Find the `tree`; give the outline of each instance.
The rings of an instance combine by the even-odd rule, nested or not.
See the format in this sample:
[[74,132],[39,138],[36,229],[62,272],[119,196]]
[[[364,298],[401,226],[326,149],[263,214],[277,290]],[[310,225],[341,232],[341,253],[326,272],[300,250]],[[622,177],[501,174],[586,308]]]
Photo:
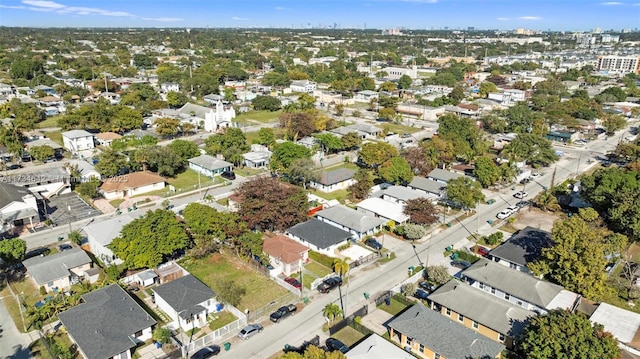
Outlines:
[[497,86],[493,83],[489,81],[485,81],[481,83],[479,90],[479,95],[484,98],[486,98],[487,97],[489,93],[493,93],[498,92],[498,90]]
[[600,93],[600,95],[610,95],[614,96],[617,102],[622,102],[626,100],[627,96],[627,95],[622,88],[616,86],[612,86],[607,88]]
[[547,166],[558,160],[558,156],[555,152],[550,141],[541,136],[528,133],[520,133],[507,145],[503,149],[501,153],[504,156],[515,162],[521,161],[525,161],[529,164],[535,164]]
[[309,158],[302,158],[294,160],[286,171],[286,175],[290,183],[295,184],[302,184],[306,190],[306,184],[314,180],[318,180],[319,174],[315,167],[315,163]]
[[339,317],[343,315],[343,312],[337,304],[332,303],[328,303],[323,310],[323,315],[328,321],[332,322]]
[[487,187],[494,184],[500,180],[501,176],[501,172],[499,168],[496,164],[489,156],[483,156],[475,159],[475,163],[474,174],[483,187]]
[[393,120],[395,118],[396,114],[396,110],[392,108],[385,107],[381,109],[380,109],[378,114],[379,118],[389,121]]
[[357,200],[361,200],[367,197],[370,191],[374,184],[372,171],[360,168],[354,176],[356,183],[350,186],[348,190],[352,199]]
[[473,120],[450,114],[445,114],[438,119],[439,125],[438,130],[438,134],[440,138],[452,144],[452,148],[456,156],[466,157],[469,162],[475,155],[482,153],[487,149],[482,139],[481,133]]
[[250,149],[250,147],[247,143],[245,134],[238,128],[226,127],[223,133],[209,136],[205,141],[205,149],[208,155],[213,155],[222,154],[226,160],[235,164],[242,163],[242,153],[244,153]]
[[411,88],[412,80],[408,75],[404,74],[398,80],[398,88],[404,90]]
[[465,176],[466,177],[461,177],[448,181],[446,188],[446,193],[449,200],[463,208],[468,209],[475,206],[480,202],[485,202],[485,197],[481,190],[482,188],[478,181],[474,181],[470,178]]
[[601,120],[602,124],[605,128],[607,135],[611,136],[617,131],[625,128],[627,122],[624,116],[617,114],[605,114]]
[[412,223],[424,225],[430,225],[438,221],[438,211],[436,207],[430,199],[424,198],[416,198],[414,199],[410,199],[406,201],[403,212],[405,215],[409,216],[409,219]]
[[156,172],[162,176],[174,176],[184,170],[187,161],[169,147],[170,146],[153,146],[155,147],[150,147],[138,149],[136,153],[143,152],[136,158],[144,158],[147,164],[149,170]]
[[18,263],[22,261],[24,257],[26,250],[26,242],[19,238],[12,238],[0,241],[0,258],[8,263]]
[[185,140],[177,139],[167,145],[168,149],[169,148],[177,155],[185,161],[186,161],[190,158],[196,157],[200,155],[200,152],[197,145],[193,142]]
[[559,211],[561,208],[558,202],[556,194],[549,190],[545,190],[539,194],[533,201],[536,206],[544,211],[553,212]]
[[330,133],[324,133],[315,135],[314,136],[320,144],[323,152],[332,153],[337,152],[343,148],[343,144],[341,140],[336,136]]
[[82,234],[77,230],[76,230],[69,232],[69,240],[78,245],[81,245],[83,240]]
[[252,101],[252,103],[254,110],[264,110],[274,112],[272,111],[277,111],[283,106],[280,100],[274,97],[270,96],[256,96]]
[[601,324],[591,322],[586,315],[579,312],[573,313],[567,310],[555,309],[545,314],[530,318],[523,331],[519,340],[519,350],[526,358],[537,359],[548,359],[565,358],[570,359],[593,358],[611,359],[620,358],[620,351],[616,340],[611,333],[605,331]]
[[161,209],[149,211],[141,218],[136,219],[123,227],[119,236],[112,241],[111,248],[114,254],[123,260],[126,267],[130,269],[145,268],[154,268],[163,262],[164,258],[189,246],[190,240],[184,228],[184,224],[177,219],[173,211]]
[[313,345],[309,345],[311,346],[306,347],[305,352],[301,354],[295,351],[290,351],[279,357],[282,359],[346,359],[346,355],[339,351],[334,351],[328,352],[321,348],[319,348]]
[[44,62],[39,60],[32,59],[26,58],[21,58],[12,62],[10,71],[12,79],[23,79],[30,80],[38,74],[44,74]]
[[297,110],[282,113],[279,117],[280,126],[285,129],[285,138],[287,139],[296,140],[310,135],[317,132],[324,131],[330,120],[327,116],[315,109],[311,108],[303,111]]
[[275,135],[273,129],[271,128],[265,127],[267,128],[261,128],[258,132],[258,143],[265,146],[269,148],[272,148],[275,144]]
[[123,171],[127,168],[127,164],[126,157],[122,154],[117,152],[110,149],[107,149],[99,154],[96,158],[98,161],[95,165],[96,170],[105,178],[113,177],[123,173]]
[[427,280],[436,284],[437,285],[441,285],[447,282],[451,279],[451,275],[449,274],[446,266],[440,265],[435,266],[430,266],[426,268],[425,275]]
[[40,146],[35,146],[31,147],[29,152],[33,158],[40,161],[44,161],[46,159],[53,157],[55,154],[53,148],[47,145],[44,145]]
[[120,106],[115,113],[112,119],[111,130],[115,132],[122,133],[129,130],[134,129],[138,129],[142,127],[143,123],[143,119],[142,114],[138,111],[130,108],[126,106]]
[[153,331],[152,335],[152,339],[162,344],[166,344],[170,343],[171,337],[171,332],[168,328],[158,327]]
[[256,230],[283,230],[303,221],[307,218],[307,212],[308,208],[306,192],[301,188],[281,183],[277,178],[267,177],[259,177],[241,184],[236,190],[236,194],[241,198],[238,213],[241,219],[246,222],[251,229]]
[[606,273],[603,269],[607,263],[606,256],[620,253],[626,244],[626,240],[621,241],[620,237],[616,236],[604,227],[596,211],[591,208],[579,209],[578,214],[555,222],[552,233],[553,246],[542,250],[542,254],[539,260],[533,263],[528,267],[537,275],[543,275],[548,279],[563,286],[567,289],[578,293],[588,298],[597,298],[605,292],[606,286]]
[[417,224],[407,223],[403,225],[404,229],[404,236],[406,239],[413,240],[417,240],[427,235],[427,230],[424,226]]
[[177,108],[181,107],[187,103],[188,103],[188,97],[182,93],[173,91],[169,91],[166,96],[167,100],[167,104],[172,108]]
[[155,129],[157,134],[163,137],[172,137],[176,135],[180,132],[180,128],[181,124],[180,120],[172,118],[157,118],[154,122]]
[[226,279],[224,279],[214,284],[214,288],[216,293],[221,300],[226,303],[233,306],[237,306],[241,303],[242,298],[246,293],[246,288],[238,284],[234,281]]
[[101,184],[100,180],[92,176],[89,180],[81,183],[76,187],[76,191],[82,196],[89,197],[87,198],[93,199],[98,198],[100,195],[98,190]]
[[380,177],[387,182],[394,184],[406,184],[412,181],[414,175],[412,170],[409,164],[404,158],[398,156],[390,159],[383,163],[378,170]]
[[356,132],[350,132],[342,136],[341,140],[342,144],[342,148],[346,150],[352,150],[357,148],[361,145],[362,141],[362,139],[358,133]]
[[274,172],[286,172],[292,162],[298,159],[307,158],[311,158],[311,151],[307,147],[293,143],[288,141],[275,146],[269,164],[270,169]]
[[381,165],[390,159],[398,156],[398,150],[392,145],[388,143],[382,142],[369,142],[364,144],[361,148],[359,152],[359,158],[360,162],[369,167],[376,168],[376,169]]

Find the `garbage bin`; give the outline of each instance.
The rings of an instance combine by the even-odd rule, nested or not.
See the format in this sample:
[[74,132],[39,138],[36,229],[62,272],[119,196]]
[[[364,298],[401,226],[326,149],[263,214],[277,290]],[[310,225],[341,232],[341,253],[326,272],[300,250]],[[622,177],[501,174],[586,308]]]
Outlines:
[[309,299],[308,297],[304,297],[303,300],[304,304],[308,304],[309,303]]
[[158,348],[158,349],[162,347],[162,344],[161,343],[156,341],[155,344],[156,348]]
[[231,343],[229,342],[225,342],[224,345],[224,349],[225,351],[229,351],[231,346]]
[[447,227],[451,227],[452,225],[451,221],[450,223],[449,221],[447,224]]
[[491,220],[487,220],[488,224],[493,225],[493,220],[489,219]]
[[391,296],[390,298],[389,296],[385,298],[385,303],[388,307],[391,303]]
[[458,253],[454,253],[451,255],[451,259],[453,260],[456,260],[458,257]]
[[452,246],[447,246],[446,249],[447,252],[452,251]]
[[365,299],[369,300],[368,299],[370,298],[370,294],[367,292],[365,292],[364,295]]

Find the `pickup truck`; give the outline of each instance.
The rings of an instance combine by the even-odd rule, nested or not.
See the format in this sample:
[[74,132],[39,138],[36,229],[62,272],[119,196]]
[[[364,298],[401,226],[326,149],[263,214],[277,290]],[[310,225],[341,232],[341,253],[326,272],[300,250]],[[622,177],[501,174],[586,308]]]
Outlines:
[[317,288],[320,293],[328,293],[333,289],[337,287],[342,285],[342,279],[339,277],[330,277],[332,278],[325,279]]
[[297,306],[293,304],[289,304],[289,305],[281,307],[270,315],[270,320],[275,323],[278,323],[280,320],[289,316],[293,316],[297,310]]

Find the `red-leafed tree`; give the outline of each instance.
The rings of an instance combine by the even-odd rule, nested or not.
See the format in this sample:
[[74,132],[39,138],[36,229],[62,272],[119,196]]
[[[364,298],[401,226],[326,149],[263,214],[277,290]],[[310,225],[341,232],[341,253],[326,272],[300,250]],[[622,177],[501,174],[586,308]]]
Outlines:
[[423,198],[417,198],[415,199],[407,200],[404,210],[404,213],[410,217],[410,221],[416,224],[420,224],[429,225],[435,223],[438,219],[438,211],[436,207],[429,199]]

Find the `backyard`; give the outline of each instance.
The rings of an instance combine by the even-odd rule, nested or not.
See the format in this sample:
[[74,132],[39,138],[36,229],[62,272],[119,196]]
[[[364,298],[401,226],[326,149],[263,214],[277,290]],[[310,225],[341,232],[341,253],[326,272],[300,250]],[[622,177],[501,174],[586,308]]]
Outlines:
[[[27,307],[32,306],[41,299],[38,288],[35,285],[29,278],[21,277],[9,282],[14,294],[15,294],[25,303]],[[25,319],[24,323],[21,314],[19,302],[12,296],[9,288],[5,285],[0,292],[3,302],[15,324],[18,330],[22,332],[26,332],[30,330],[28,327],[29,325]]]
[[254,311],[285,295],[288,291],[271,280],[267,277],[253,270],[250,265],[231,255],[216,253],[206,258],[195,260],[191,259],[183,260],[180,264],[188,271],[204,283],[215,291],[219,290],[218,285],[223,280],[230,281],[246,289],[246,293],[242,298],[238,307],[241,311],[246,309]]
[[256,122],[263,123],[267,123],[276,122],[279,116],[282,112],[281,110],[272,112],[270,111],[251,111],[240,114],[234,118],[234,122],[242,123],[246,126],[256,125],[255,121]]
[[350,326],[347,326],[336,333],[332,337],[337,339],[345,344],[350,347],[365,337],[365,334],[361,333]]

